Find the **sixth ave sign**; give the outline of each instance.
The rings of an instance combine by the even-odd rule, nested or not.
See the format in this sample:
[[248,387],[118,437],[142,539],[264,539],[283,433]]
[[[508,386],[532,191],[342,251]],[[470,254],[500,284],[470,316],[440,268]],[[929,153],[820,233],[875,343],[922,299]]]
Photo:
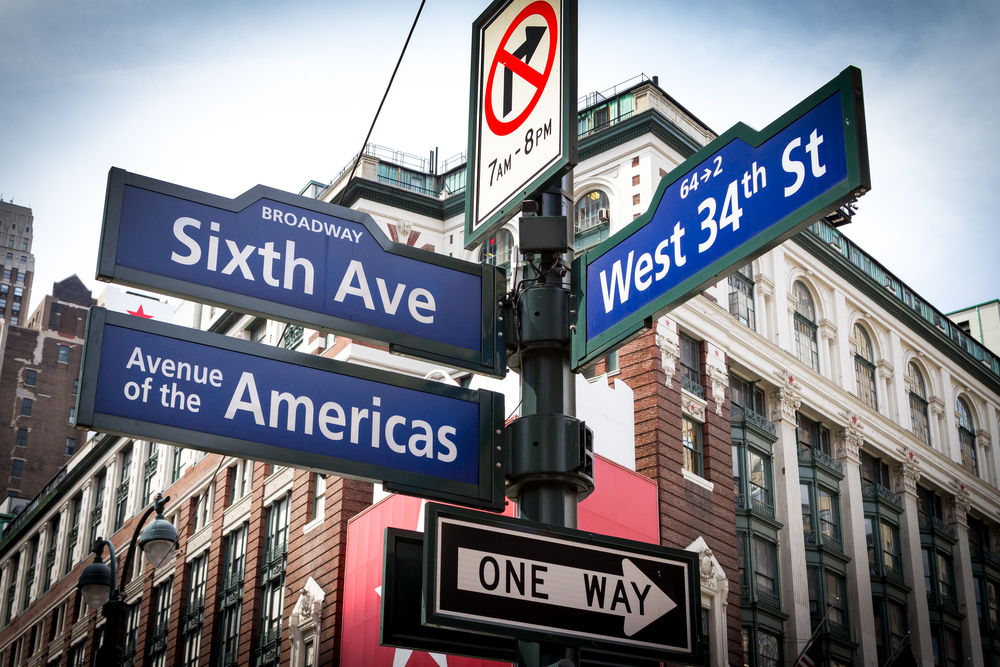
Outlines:
[[701,601],[696,553],[451,507],[429,504],[425,507],[424,576],[424,624],[502,636],[514,636],[524,641],[560,641],[596,651],[663,660],[697,662],[699,655],[697,602]]

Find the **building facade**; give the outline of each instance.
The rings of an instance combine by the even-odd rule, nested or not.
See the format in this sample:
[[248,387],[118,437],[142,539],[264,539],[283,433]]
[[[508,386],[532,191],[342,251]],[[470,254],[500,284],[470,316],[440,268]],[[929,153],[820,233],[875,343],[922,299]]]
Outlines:
[[23,325],[30,302],[30,298],[35,268],[35,259],[32,251],[34,227],[32,209],[0,200],[0,269],[2,276],[0,280],[0,318],[14,326]]
[[0,349],[0,401],[4,414],[4,423],[0,431],[0,448],[5,454],[0,460],[0,479],[6,484],[4,497],[33,498],[65,466],[87,435],[74,430],[74,411],[83,347],[87,311],[95,302],[87,288],[76,275],[53,284],[53,290],[21,325],[10,324],[4,328]]
[[[656,321],[652,329],[587,370],[592,382],[626,384],[633,394],[634,437],[609,436],[634,454],[631,467],[657,484],[660,544],[702,552],[702,635],[708,647],[706,665],[791,666],[807,646],[816,665],[881,667],[906,650],[922,665],[1000,666],[1000,466],[991,444],[1000,427],[1000,359],[826,221],[821,221]],[[90,665],[103,620],[81,607],[75,586],[94,537],[105,534],[122,550],[155,489],[171,496],[168,513],[182,536],[175,562],[154,572],[137,567],[125,594],[133,610],[124,643],[130,665],[341,665],[347,523],[380,495],[370,484],[98,434],[4,531],[0,545],[0,665]],[[651,80],[641,77],[579,101],[580,163],[574,173],[577,252],[602,241],[645,211],[661,178],[716,135]],[[367,212],[391,239],[451,256],[504,266],[514,285],[520,264],[516,219],[475,250],[464,249],[464,155],[440,163],[369,145],[361,154],[356,178],[348,180],[351,164],[329,185],[310,183],[303,193]],[[469,382],[464,373],[390,355],[384,348],[196,304],[184,304],[175,322],[340,359],[448,381]]]

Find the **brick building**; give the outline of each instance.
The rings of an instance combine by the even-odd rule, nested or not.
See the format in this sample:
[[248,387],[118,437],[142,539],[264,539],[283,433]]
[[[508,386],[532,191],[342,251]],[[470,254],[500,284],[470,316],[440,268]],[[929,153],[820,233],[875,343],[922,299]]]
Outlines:
[[0,374],[0,405],[4,415],[0,435],[0,449],[4,454],[0,461],[0,478],[5,484],[5,496],[32,498],[66,464],[85,435],[74,430],[72,413],[75,405],[87,311],[95,302],[89,291],[78,277],[73,275],[53,285],[52,293],[46,296],[28,320],[20,327],[11,322],[4,330]]

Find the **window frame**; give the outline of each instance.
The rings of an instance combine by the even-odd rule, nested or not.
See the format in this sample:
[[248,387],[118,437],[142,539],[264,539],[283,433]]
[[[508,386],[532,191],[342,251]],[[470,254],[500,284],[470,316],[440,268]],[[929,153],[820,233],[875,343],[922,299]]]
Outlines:
[[797,359],[818,373],[822,372],[819,361],[818,326],[815,320],[816,316],[815,301],[808,287],[801,280],[795,280],[792,286],[792,292],[795,299],[793,338],[795,345],[795,351]]
[[[703,441],[702,424],[684,415],[682,419],[682,434],[683,456],[682,468],[688,472],[704,478]],[[687,435],[689,430],[693,437],[689,439]],[[697,470],[691,469],[696,466]]]
[[857,350],[854,356],[856,386],[858,398],[866,405],[874,410],[878,411],[878,400],[877,377],[873,346],[870,337],[864,327],[859,323],[854,324],[854,335],[857,345]]
[[729,287],[729,312],[737,321],[756,332],[755,301],[755,282],[753,278],[752,262],[730,274],[727,280]]
[[975,431],[975,423],[971,409],[965,400],[960,395],[956,400],[956,417],[961,455],[961,465],[978,477],[979,475],[977,445]]

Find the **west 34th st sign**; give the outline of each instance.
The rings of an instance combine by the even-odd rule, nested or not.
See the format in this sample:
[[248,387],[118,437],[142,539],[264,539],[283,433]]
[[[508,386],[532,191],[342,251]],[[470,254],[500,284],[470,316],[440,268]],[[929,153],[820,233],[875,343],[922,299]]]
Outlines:
[[498,325],[498,305],[506,284],[501,270],[390,242],[370,216],[342,207],[260,186],[233,200],[159,181],[114,168],[110,170],[97,279],[148,288],[158,292],[371,341],[389,343],[392,351],[500,377],[506,373],[506,350]]
[[90,310],[77,407],[77,427],[386,483],[391,490],[496,510],[504,507],[503,395],[447,385],[140,318],[95,307]]
[[603,243],[576,259],[573,266],[574,290],[580,303],[573,343],[574,368],[580,368],[609,353],[651,325],[652,319],[685,301],[855,197],[865,194],[870,188],[860,69],[850,68],[759,133],[739,123],[664,177],[647,212]]

